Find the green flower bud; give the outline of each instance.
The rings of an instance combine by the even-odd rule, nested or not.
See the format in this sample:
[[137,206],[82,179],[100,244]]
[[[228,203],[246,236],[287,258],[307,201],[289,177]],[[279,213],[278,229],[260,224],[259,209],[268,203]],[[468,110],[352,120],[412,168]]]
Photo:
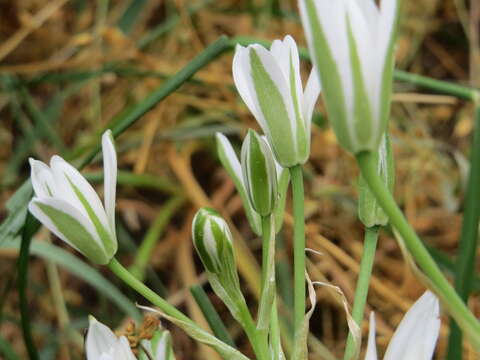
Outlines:
[[241,158],[242,173],[250,202],[257,213],[262,216],[267,216],[273,212],[277,203],[278,196],[277,187],[277,177],[275,161],[271,149],[264,139],[252,130],[249,131],[242,145]]
[[192,236],[194,245],[199,256],[205,268],[211,273],[218,274],[224,270],[226,264],[234,263],[233,245],[232,236],[228,226],[224,219],[214,210],[209,208],[202,208],[196,214],[193,220],[192,227]]
[[[364,178],[360,174],[359,183],[359,202],[358,206],[359,218],[366,227],[379,226],[385,226],[388,222],[388,217],[383,210],[370,190]],[[386,133],[383,137],[378,150],[375,155],[376,159],[378,172],[391,192],[393,191],[395,178],[393,154],[390,141],[388,136]]]

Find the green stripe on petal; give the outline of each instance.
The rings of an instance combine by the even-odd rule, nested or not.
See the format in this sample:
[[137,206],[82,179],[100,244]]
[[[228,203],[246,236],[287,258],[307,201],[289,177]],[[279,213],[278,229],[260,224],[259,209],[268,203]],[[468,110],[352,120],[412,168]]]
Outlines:
[[70,215],[44,203],[36,202],[36,206],[49,218],[59,231],[61,233],[88,258],[94,263],[105,264],[110,261],[110,257],[105,252],[105,251],[79,221]]
[[365,150],[376,150],[380,141],[382,132],[378,132],[382,129],[374,128],[374,121],[367,89],[365,85],[362,67],[359,56],[356,43],[353,35],[349,19],[347,18],[349,48],[350,50],[350,60],[352,69],[353,83],[354,87],[353,91],[354,97],[354,131],[356,139],[357,147],[356,151]]
[[340,144],[347,150],[353,152],[355,151],[355,145],[349,133],[345,97],[339,71],[330,49],[329,45],[317,14],[316,8],[313,0],[304,0],[306,11],[306,15],[308,18],[308,24],[303,24],[310,27],[310,32],[313,36],[311,49],[313,57],[317,66],[323,90],[323,94],[329,116],[330,121]]
[[293,102],[295,114],[296,128],[296,149],[299,159],[301,159],[303,164],[307,160],[309,153],[309,137],[310,135],[306,133],[305,124],[300,107],[299,100],[297,95],[296,86],[296,74],[292,59],[292,55],[290,52],[290,86]]
[[102,224],[100,220],[84,196],[77,187],[65,173],[65,177],[66,177],[75,194],[85,209],[87,213],[89,218],[92,222],[103,244],[108,255],[111,257],[116,253],[117,249],[117,244],[116,239],[113,238],[111,234]]
[[287,134],[292,131],[287,108],[281,93],[265,68],[256,50],[252,48],[250,52],[251,73],[259,105],[267,123],[269,131],[268,136],[272,144],[273,149],[280,164],[285,167],[296,165],[298,161],[295,149],[293,134]]

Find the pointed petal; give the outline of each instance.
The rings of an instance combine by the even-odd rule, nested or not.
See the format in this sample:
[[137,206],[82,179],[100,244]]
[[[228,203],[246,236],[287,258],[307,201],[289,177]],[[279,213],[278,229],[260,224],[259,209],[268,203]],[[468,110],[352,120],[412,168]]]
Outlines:
[[31,180],[34,191],[36,196],[41,197],[49,197],[53,196],[53,192],[55,188],[55,182],[52,173],[51,169],[44,163],[29,157],[29,161],[31,168]]
[[121,336],[118,340],[115,348],[114,355],[113,359],[118,360],[136,360],[136,358],[131,349],[128,341],[126,337],[125,336]]
[[261,224],[259,215],[255,211],[250,203],[244,182],[240,162],[232,146],[227,138],[222,133],[216,133],[217,150],[220,161],[234,183],[241,199],[250,225],[255,234],[260,235],[261,233]]
[[373,312],[372,311],[370,315],[369,332],[368,343],[366,352],[365,356],[365,360],[377,360],[377,354],[376,345],[375,332],[376,334],[375,327],[376,327],[375,322],[375,316]]
[[441,323],[439,316],[439,302],[435,295],[427,290],[414,304],[406,314],[397,328],[391,340],[384,357],[384,360],[403,360],[407,359],[426,360],[431,360],[438,337]]
[[58,237],[74,248],[79,251],[92,261],[96,263],[103,264],[107,263],[110,259],[106,255],[105,250],[93,225],[80,211],[65,201],[53,198],[33,198],[29,204],[29,211],[45,226]]
[[237,44],[235,50],[235,54],[233,59],[232,70],[234,82],[237,89],[242,99],[250,111],[259,122],[265,124],[262,114],[254,100],[255,94],[249,84],[251,82],[249,58],[249,49]]
[[311,71],[305,88],[303,100],[303,105],[302,109],[306,130],[309,135],[311,131],[311,124],[314,107],[317,101],[321,91],[321,86],[317,72],[316,67],[313,67]]
[[[263,65],[265,71],[266,71],[278,90],[282,98],[283,104],[287,113],[290,124],[285,124],[295,135],[295,127],[296,125],[292,100],[289,84],[289,79],[285,77],[279,65],[276,60],[269,51],[264,48],[263,46],[254,44],[250,46],[251,51],[254,50]],[[253,81],[251,85],[253,86]]]
[[117,176],[117,157],[113,137],[111,130],[107,130],[102,137],[102,148],[104,167],[104,202],[105,210],[108,220],[111,232],[115,236],[116,232],[115,225],[115,211]]
[[96,360],[101,359],[104,354],[112,353],[117,343],[117,339],[113,332],[106,326],[98,321],[92,316],[89,316],[89,327],[87,335],[85,344],[87,360]]

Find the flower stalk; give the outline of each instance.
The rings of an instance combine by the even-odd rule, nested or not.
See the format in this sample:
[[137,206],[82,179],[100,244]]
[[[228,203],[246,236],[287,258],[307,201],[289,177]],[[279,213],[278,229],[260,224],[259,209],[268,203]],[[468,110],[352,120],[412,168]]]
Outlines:
[[422,270],[428,277],[432,284],[436,293],[447,306],[452,317],[456,320],[460,327],[469,338],[476,350],[480,352],[480,323],[470,311],[446,279],[415,232],[405,218],[395,201],[392,195],[378,174],[374,154],[370,152],[361,152],[356,156],[362,175],[381,206],[389,218],[390,223],[398,232],[403,239],[409,251]]

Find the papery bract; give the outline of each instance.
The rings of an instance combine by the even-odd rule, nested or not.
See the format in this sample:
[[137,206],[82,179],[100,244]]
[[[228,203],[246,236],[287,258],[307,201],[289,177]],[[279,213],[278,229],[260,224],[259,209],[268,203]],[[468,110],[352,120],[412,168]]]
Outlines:
[[60,157],[55,155],[51,158],[50,167],[38,160],[30,159],[31,171],[31,180],[35,195],[29,204],[29,211],[44,225],[58,237],[79,251],[93,262],[100,264],[107,264],[117,251],[117,243],[115,227],[115,201],[116,195],[117,161],[115,149],[111,132],[107,130],[102,137],[102,144],[104,168],[104,189],[105,195],[104,206],[93,188],[82,175],[79,171]]

